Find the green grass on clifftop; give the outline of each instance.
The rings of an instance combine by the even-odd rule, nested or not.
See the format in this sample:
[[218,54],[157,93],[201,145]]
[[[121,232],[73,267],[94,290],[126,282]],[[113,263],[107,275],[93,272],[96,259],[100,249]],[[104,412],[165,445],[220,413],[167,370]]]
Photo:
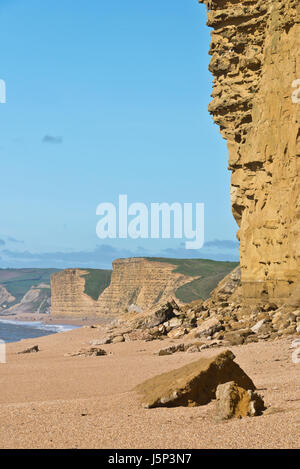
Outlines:
[[208,298],[211,292],[223,278],[239,265],[237,262],[233,262],[217,261],[205,259],[179,259],[157,258],[149,258],[149,260],[168,263],[174,265],[174,272],[182,273],[182,274],[194,277],[200,277],[184,285],[177,289],[176,294],[177,298],[183,302],[188,303],[201,298],[204,300]]
[[85,279],[85,288],[84,293],[86,294],[96,301],[97,301],[101,293],[109,286],[111,278],[112,271],[110,270],[85,269],[84,270],[88,271],[88,274],[82,275]]
[[12,303],[10,303],[10,307],[14,304],[19,303],[25,294],[29,291],[31,287],[36,286],[43,283],[50,285],[50,276],[54,273],[58,272],[60,269],[48,269],[29,268],[25,269],[0,269],[0,284],[4,286],[10,294],[17,299]]

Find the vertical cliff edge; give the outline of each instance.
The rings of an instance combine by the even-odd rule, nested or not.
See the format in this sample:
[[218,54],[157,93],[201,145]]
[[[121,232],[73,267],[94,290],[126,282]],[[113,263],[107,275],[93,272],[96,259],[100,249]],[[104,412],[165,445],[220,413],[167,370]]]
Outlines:
[[300,136],[299,123],[299,99],[292,99],[292,94],[295,90],[295,80],[300,79],[299,55],[300,51],[300,0],[198,0],[207,6],[208,26],[212,27],[210,51],[212,57],[209,67],[214,76],[214,85],[209,110],[220,129],[222,135],[227,141],[229,153],[229,168],[232,172],[231,185],[231,200],[233,215],[239,227],[241,274],[243,297],[248,301],[272,300],[279,304],[290,302],[296,306],[300,304]]

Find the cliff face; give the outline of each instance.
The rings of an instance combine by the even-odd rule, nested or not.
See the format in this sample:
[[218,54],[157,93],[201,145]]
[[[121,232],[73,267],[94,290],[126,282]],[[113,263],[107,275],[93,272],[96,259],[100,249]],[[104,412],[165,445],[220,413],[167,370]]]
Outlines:
[[103,293],[99,299],[100,306],[104,312],[111,312],[115,313],[120,312],[132,304],[139,306],[143,310],[149,310],[155,305],[162,302],[166,302],[171,296],[175,296],[176,290],[181,286],[193,280],[194,277],[174,272],[176,266],[163,262],[158,262],[142,258],[130,258],[128,259],[121,259],[113,261],[113,271],[110,285]]
[[176,266],[162,262],[157,262],[142,258],[119,259],[113,262],[113,270],[110,285],[102,292],[97,300],[92,299],[89,295],[85,293],[86,285],[85,275],[89,272],[78,269],[68,269],[51,276],[51,314],[55,316],[94,316],[106,314],[117,314],[123,312],[133,303],[143,310],[151,309],[155,304],[166,301],[170,296],[174,295],[177,288],[191,281],[194,277],[173,272]]
[[15,298],[10,294],[4,286],[0,285],[0,312],[5,308],[11,303],[14,302]]
[[90,311],[92,315],[97,315],[99,312],[97,301],[93,300],[90,296],[84,293],[85,289],[85,278],[84,276],[88,274],[88,271],[77,269],[67,269],[51,276],[51,315],[64,316],[69,316],[67,315],[82,317],[87,316],[86,312]]
[[5,309],[3,314],[8,315],[22,314],[29,313],[33,313],[40,314],[49,313],[50,307],[50,284],[39,284],[41,285],[31,287],[29,291],[25,294],[21,301],[7,309]]
[[212,57],[209,67],[214,76],[213,100],[210,104],[209,109],[223,136],[227,140],[229,153],[229,168],[232,172],[231,187],[231,199],[233,214],[239,226],[238,237],[240,241],[241,276],[243,295],[248,302],[267,299],[278,303],[289,302],[300,303],[300,150],[299,107],[298,100],[292,100],[293,82],[300,78],[300,19],[300,0],[199,0],[208,6],[208,26],[212,27],[210,53]]

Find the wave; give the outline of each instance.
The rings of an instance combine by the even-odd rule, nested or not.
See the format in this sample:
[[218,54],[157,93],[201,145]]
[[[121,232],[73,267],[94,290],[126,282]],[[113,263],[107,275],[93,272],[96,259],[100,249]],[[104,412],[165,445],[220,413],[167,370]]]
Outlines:
[[68,325],[60,324],[44,324],[43,322],[37,321],[26,321],[6,320],[2,319],[1,318],[0,323],[13,325],[18,326],[27,327],[37,329],[43,331],[53,332],[56,333],[65,332],[76,329],[81,326]]

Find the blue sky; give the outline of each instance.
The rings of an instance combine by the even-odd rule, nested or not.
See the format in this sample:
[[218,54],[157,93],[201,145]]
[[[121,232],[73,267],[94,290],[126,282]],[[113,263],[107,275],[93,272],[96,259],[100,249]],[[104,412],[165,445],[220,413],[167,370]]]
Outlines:
[[[227,146],[207,110],[212,88],[212,77],[208,71],[210,31],[206,24],[206,9],[195,0],[116,0],[109,2],[102,0],[25,0],[0,0],[1,28],[0,32],[1,50],[0,78],[5,80],[7,88],[7,104],[0,104],[0,148],[1,170],[0,199],[0,267],[38,266],[61,267],[77,266],[108,267],[113,257],[132,255],[160,255],[237,259],[236,226],[231,213],[229,193],[230,175],[227,169]],[[96,235],[96,206],[102,202],[117,202],[118,194],[127,194],[129,202],[182,202],[205,202],[205,237],[207,244],[198,252],[186,252],[179,240],[99,240]]]

